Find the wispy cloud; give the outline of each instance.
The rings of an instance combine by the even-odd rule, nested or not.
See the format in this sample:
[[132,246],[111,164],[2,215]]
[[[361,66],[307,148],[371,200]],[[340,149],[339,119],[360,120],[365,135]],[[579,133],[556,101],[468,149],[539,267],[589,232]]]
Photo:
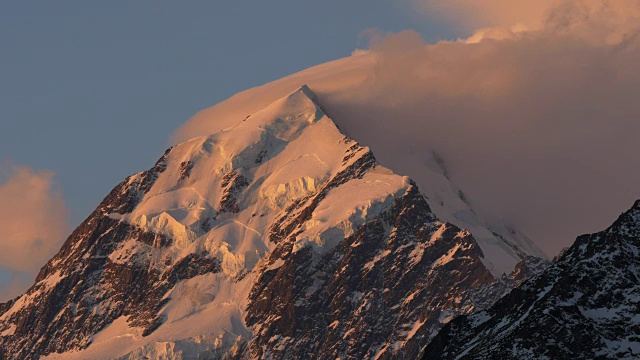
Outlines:
[[[533,20],[518,17],[519,8],[508,6],[501,10],[502,1],[473,2],[459,0],[460,4],[486,3],[486,21],[477,25],[509,27],[507,32],[457,41],[425,44],[418,34],[409,31],[385,36],[375,36],[370,51],[314,68],[242,93],[193,117],[177,132],[176,141],[213,132],[230,125],[304,83],[308,84],[318,95],[327,111],[345,131],[358,140],[372,147],[380,160],[397,172],[411,176],[415,163],[406,159],[435,149],[445,158],[455,181],[465,192],[485,218],[500,217],[522,229],[551,254],[570,244],[577,234],[600,230],[640,195],[640,168],[636,165],[640,147],[640,105],[637,100],[640,89],[640,74],[637,70],[637,61],[640,57],[639,4],[635,1],[567,1],[517,2],[541,7]],[[528,29],[510,27],[517,21],[531,22]]]
[[635,0],[521,0],[515,1],[493,0],[412,0],[414,7],[423,14],[426,18],[443,17],[447,19],[451,25],[465,30],[469,32],[516,28],[521,29],[537,30],[544,29],[557,31],[561,28],[576,26],[583,27],[580,31],[597,36],[608,33],[613,29],[624,32],[631,27],[637,27],[637,22],[640,11],[640,4]]
[[68,233],[69,228],[67,220],[68,212],[60,192],[56,188],[53,178],[53,173],[46,171],[36,171],[24,166],[8,164],[2,164],[0,170],[0,267],[13,273],[11,281],[0,289],[0,301],[16,295],[29,285],[42,265],[58,250]]

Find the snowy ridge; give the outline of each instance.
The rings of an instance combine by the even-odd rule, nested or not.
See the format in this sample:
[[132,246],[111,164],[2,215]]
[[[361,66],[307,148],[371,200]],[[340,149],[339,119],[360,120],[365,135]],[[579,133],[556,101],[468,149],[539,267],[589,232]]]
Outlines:
[[421,154],[413,160],[416,165],[413,171],[412,178],[420,187],[437,217],[470,231],[482,249],[485,256],[482,261],[491,271],[494,276],[499,277],[512,272],[517,264],[529,256],[547,260],[547,256],[528,237],[512,227],[505,224],[489,223],[476,213],[472,205],[466,198],[462,190],[453,183],[448,173],[445,162],[436,152],[429,154]]

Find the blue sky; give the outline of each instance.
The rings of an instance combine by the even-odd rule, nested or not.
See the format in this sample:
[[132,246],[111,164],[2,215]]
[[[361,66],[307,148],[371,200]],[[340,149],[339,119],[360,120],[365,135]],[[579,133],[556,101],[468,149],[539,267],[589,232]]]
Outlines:
[[71,211],[71,224],[77,225],[113,186],[130,174],[151,166],[167,145],[170,133],[193,114],[240,91],[281,77],[313,65],[349,55],[358,46],[367,46],[361,33],[370,27],[389,33],[409,28],[419,31],[426,39],[450,38],[457,35],[443,24],[416,16],[409,5],[402,2],[357,0],[312,2],[286,1],[262,2],[167,1],[103,2],[66,1],[62,2],[5,2],[0,7],[0,160],[55,172],[55,178]]

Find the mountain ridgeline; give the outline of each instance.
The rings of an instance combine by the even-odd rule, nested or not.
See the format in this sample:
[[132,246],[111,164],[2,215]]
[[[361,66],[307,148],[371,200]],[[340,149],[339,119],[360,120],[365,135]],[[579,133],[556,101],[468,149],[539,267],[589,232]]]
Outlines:
[[[71,235],[60,250],[41,270],[34,285],[23,295],[0,306],[0,359],[227,359],[366,358],[389,359],[480,357],[564,356],[574,349],[604,357],[635,354],[638,322],[637,281],[637,217],[634,209],[604,233],[583,237],[552,266],[524,236],[506,226],[489,226],[476,216],[461,192],[451,183],[441,158],[428,153],[421,184],[380,165],[371,149],[344,135],[325,113],[310,89],[305,86],[219,133],[192,139],[169,149],[151,169],[125,178]],[[555,333],[555,350],[545,351],[549,337],[526,337],[527,332],[545,328]],[[584,336],[568,342],[566,333],[583,330]],[[586,347],[586,338],[596,339]]]
[[602,232],[581,236],[551,266],[512,291],[487,310],[453,320],[430,342],[423,359],[638,359],[640,355],[640,199],[630,209],[622,214],[611,226]]

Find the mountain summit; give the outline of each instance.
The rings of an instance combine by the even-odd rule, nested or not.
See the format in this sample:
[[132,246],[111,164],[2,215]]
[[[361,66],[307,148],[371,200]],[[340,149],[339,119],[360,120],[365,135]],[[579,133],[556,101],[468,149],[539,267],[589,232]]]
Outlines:
[[[496,259],[490,259],[469,231],[439,220],[414,182],[379,165],[370,149],[343,135],[322,110],[311,90],[305,86],[213,136],[195,138],[169,149],[152,168],[124,179],[71,235],[58,253],[42,268],[33,286],[23,295],[0,306],[0,358],[35,359],[45,355],[55,358],[101,359],[106,358],[298,358],[312,354],[319,358],[416,357],[431,336],[452,318],[492,304],[510,285],[494,273]],[[526,260],[526,247],[505,241],[503,245]],[[528,273],[527,266],[539,262],[523,261],[518,274]]]

